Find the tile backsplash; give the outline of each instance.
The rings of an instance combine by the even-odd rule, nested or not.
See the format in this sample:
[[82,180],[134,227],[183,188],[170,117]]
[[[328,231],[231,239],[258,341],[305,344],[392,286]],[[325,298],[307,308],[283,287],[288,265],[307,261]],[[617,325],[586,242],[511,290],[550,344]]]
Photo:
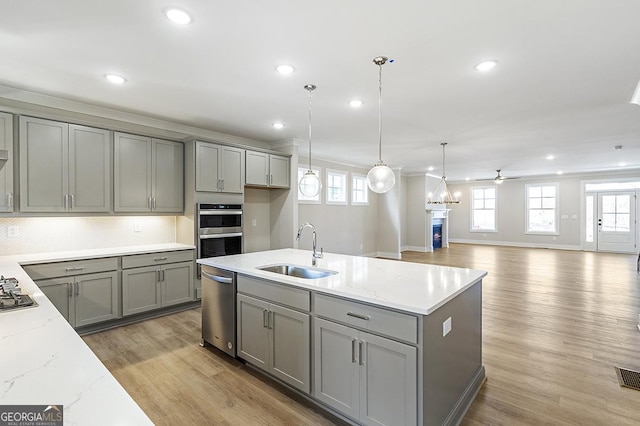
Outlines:
[[0,218],[0,255],[6,255],[114,247],[136,245],[171,243],[176,242],[176,216],[113,216],[111,217],[23,217]]

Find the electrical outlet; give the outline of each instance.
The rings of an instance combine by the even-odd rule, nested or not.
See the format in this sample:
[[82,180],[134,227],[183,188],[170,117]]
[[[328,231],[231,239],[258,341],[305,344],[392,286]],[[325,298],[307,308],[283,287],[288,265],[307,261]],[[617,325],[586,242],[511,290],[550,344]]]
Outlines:
[[553,241],[557,241],[557,236],[553,236]]
[[134,232],[141,232],[141,224],[139,223],[135,223],[134,226]]
[[256,219],[253,219],[252,222],[252,226],[255,227],[257,226],[257,222]]
[[452,329],[452,318],[450,317],[443,322],[443,337],[445,337]]
[[360,250],[363,250],[363,244],[360,244]]
[[19,233],[19,227],[17,226],[7,226],[7,238],[17,238]]

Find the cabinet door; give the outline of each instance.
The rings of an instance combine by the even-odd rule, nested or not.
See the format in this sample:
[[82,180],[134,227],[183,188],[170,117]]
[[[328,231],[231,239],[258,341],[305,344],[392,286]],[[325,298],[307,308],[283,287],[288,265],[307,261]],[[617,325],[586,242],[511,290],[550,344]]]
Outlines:
[[268,303],[242,294],[237,294],[237,342],[238,356],[250,363],[266,371],[269,371],[269,331],[268,327],[269,319]]
[[250,151],[246,150],[246,162],[245,166],[246,174],[246,179],[245,181],[246,185],[261,186],[268,186],[269,182],[269,154],[258,152]]
[[4,113],[0,113],[0,150],[8,150],[8,159],[4,166],[0,171],[0,212],[13,212],[13,126],[12,115]]
[[46,120],[27,117],[20,117],[20,211],[25,212],[63,212],[67,210],[66,199],[68,192],[68,124]]
[[220,175],[219,171],[220,151],[221,147],[210,143],[196,141],[195,146],[196,164],[195,168],[196,174],[196,191],[217,192],[221,189],[219,183]]
[[193,262],[184,262],[182,263],[170,264],[162,266],[161,279],[162,277],[162,306],[168,306],[181,303],[189,302],[194,300],[193,282],[194,278],[193,273]]
[[156,309],[161,307],[161,290],[159,278],[160,270],[158,267],[141,267],[122,271],[122,290],[123,316],[129,315]]
[[417,348],[367,333],[361,332],[358,344],[363,346],[359,355],[360,379],[360,421],[367,425],[417,425]]
[[358,332],[351,328],[320,319],[314,317],[314,396],[321,401],[341,412],[353,418],[358,418],[360,398],[359,391],[359,371],[357,363],[357,340]]
[[102,273],[77,276],[75,280],[75,326],[78,327],[118,318],[118,275],[116,271]]
[[273,375],[288,384],[301,390],[306,393],[310,393],[310,315],[272,304],[269,307],[271,334],[270,371]]
[[35,282],[45,295],[62,315],[73,326],[75,326],[75,312],[73,300],[73,277],[69,277],[67,278],[62,278],[39,280]]
[[69,210],[77,212],[109,212],[111,207],[111,144],[109,131],[105,130],[75,125],[69,125],[69,171],[68,175],[69,183]]
[[270,155],[270,161],[269,159],[270,168],[269,166],[270,174],[270,187],[290,188],[289,169],[289,158],[287,157],[275,155]]
[[153,211],[160,212],[172,212],[179,213],[184,210],[184,145],[179,142],[166,141],[154,139],[152,151],[153,160],[152,167],[152,190],[153,196],[152,207]]
[[244,183],[243,179],[244,175],[244,161],[245,151],[242,149],[230,147],[221,147],[221,168],[222,172],[221,177],[221,188],[222,192],[233,193],[243,193],[244,187]]
[[114,212],[151,212],[152,176],[152,157],[151,152],[152,146],[150,138],[120,133],[114,133]]

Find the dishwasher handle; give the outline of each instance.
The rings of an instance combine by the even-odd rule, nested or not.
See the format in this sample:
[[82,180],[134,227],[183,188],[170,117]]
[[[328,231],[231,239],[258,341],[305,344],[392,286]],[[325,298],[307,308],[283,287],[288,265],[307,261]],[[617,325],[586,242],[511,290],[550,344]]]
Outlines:
[[216,282],[224,284],[232,284],[233,282],[233,278],[214,275],[208,273],[204,271],[201,271],[202,275]]

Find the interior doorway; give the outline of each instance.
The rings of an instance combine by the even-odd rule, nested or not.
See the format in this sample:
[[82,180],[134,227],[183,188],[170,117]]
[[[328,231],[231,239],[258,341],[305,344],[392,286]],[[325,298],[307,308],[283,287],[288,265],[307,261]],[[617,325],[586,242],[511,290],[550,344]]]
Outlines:
[[637,244],[637,191],[595,191],[585,193],[585,250],[625,253],[634,253],[638,251]]

